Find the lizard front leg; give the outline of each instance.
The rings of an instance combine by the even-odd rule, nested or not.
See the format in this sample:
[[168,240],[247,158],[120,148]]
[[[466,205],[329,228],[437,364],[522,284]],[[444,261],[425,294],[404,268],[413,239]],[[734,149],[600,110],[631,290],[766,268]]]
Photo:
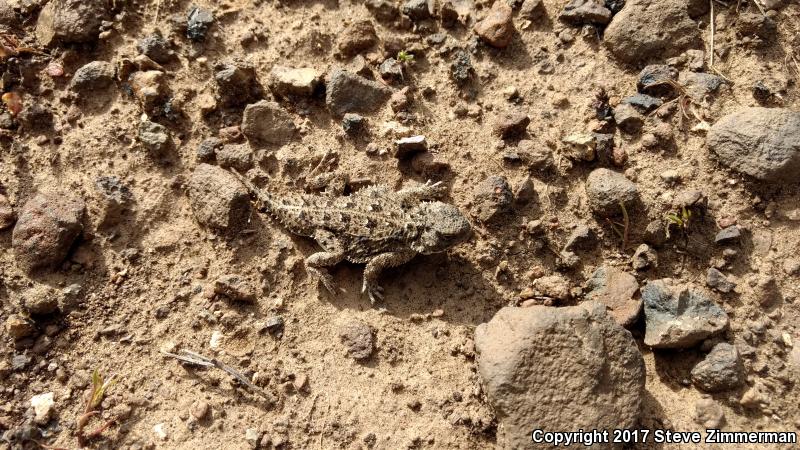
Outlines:
[[328,291],[333,294],[337,291],[336,287],[328,270],[328,268],[333,266],[344,260],[345,256],[344,249],[332,233],[324,230],[318,230],[314,235],[314,239],[323,247],[324,251],[315,253],[305,259],[307,273],[320,280]]
[[434,183],[433,184],[429,179],[425,184],[413,187],[405,188],[398,191],[396,193],[402,203],[409,204],[418,203],[425,200],[431,200],[438,199],[444,196],[446,189],[441,181]]
[[409,251],[407,252],[388,252],[377,255],[368,262],[364,271],[362,292],[367,293],[372,304],[376,303],[376,299],[382,300],[383,296],[383,289],[378,285],[377,280],[382,271],[385,269],[398,266],[406,263],[416,256],[416,252]]

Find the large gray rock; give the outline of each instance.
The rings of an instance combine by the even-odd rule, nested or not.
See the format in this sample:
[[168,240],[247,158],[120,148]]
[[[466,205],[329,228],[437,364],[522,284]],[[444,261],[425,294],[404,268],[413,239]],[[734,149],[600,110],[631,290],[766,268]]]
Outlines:
[[37,269],[57,266],[63,262],[72,246],[83,231],[83,225],[86,209],[83,199],[73,194],[65,192],[47,192],[37,194],[24,205],[12,233],[12,245],[17,263],[23,270],[30,271]]
[[338,68],[331,75],[327,84],[326,103],[331,112],[340,117],[348,112],[361,113],[368,113],[380,109],[388,100],[392,93],[391,89],[384,85]]
[[627,208],[637,201],[639,196],[636,184],[626,178],[623,174],[604,168],[599,168],[592,171],[587,178],[586,185],[586,191],[590,208],[596,213],[604,216],[617,215],[623,213],[620,204],[624,204]]
[[735,388],[741,385],[744,381],[743,374],[743,367],[738,352],[734,346],[728,343],[721,342],[717,344],[708,355],[693,368],[691,372],[691,378],[695,385],[708,392],[717,392]]
[[219,167],[206,164],[199,164],[188,182],[188,198],[195,217],[200,224],[221,232],[236,230],[244,224],[249,215],[250,209],[249,193],[237,178],[231,173]]
[[[536,306],[524,308],[503,307],[489,322],[478,326],[475,333],[476,349],[479,353],[479,370],[486,392],[501,425],[498,431],[498,448],[530,448],[531,429],[561,430],[631,428],[637,424],[645,380],[644,362],[631,334],[617,324],[605,311],[605,307],[595,302],[586,302],[578,306],[559,308]],[[601,445],[596,448],[611,448]]]
[[712,126],[707,137],[708,148],[714,152],[722,163],[737,171],[765,181],[776,181],[795,182],[800,181],[800,113],[781,108],[770,108],[753,107],[743,109],[723,117]]
[[644,312],[646,321],[645,344],[654,348],[688,348],[707,338],[719,333],[727,328],[729,321],[727,314],[703,292],[692,286],[672,285],[668,279],[650,281],[642,290],[641,296],[644,303]]
[[644,0],[628,0],[622,10],[614,16],[604,33],[604,42],[611,53],[624,62],[631,64],[644,60],[655,59],[662,59],[677,55],[690,48],[703,48],[701,33],[695,22],[689,17],[685,0],[664,0],[660,1]]

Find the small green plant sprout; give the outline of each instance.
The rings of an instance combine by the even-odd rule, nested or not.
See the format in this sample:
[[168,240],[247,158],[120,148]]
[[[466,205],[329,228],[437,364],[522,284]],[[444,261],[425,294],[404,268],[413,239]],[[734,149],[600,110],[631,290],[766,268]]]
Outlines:
[[116,375],[112,375],[105,380],[96,367],[92,375],[91,389],[85,395],[86,402],[83,414],[77,419],[77,437],[81,447],[85,441],[98,436],[115,422],[113,418],[99,427],[87,433],[83,431],[92,416],[99,414],[98,408],[107,392],[115,385],[118,379]]
[[692,221],[692,211],[682,206],[679,212],[669,212],[666,217],[667,220],[666,233],[668,239],[670,236],[670,229],[672,225],[676,226],[683,235],[688,234],[689,228]]
[[405,64],[410,64],[414,62],[414,55],[404,50],[402,50],[398,52],[396,59],[399,62]]

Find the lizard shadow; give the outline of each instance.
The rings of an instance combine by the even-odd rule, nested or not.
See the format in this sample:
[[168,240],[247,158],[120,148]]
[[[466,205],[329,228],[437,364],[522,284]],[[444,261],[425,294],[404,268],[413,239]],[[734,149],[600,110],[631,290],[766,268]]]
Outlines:
[[[405,265],[385,271],[379,280],[384,288],[384,300],[376,303],[374,307],[385,309],[386,314],[405,319],[430,318],[436,310],[442,310],[441,320],[459,324],[478,325],[491,319],[495,312],[507,303],[493,285],[483,277],[486,272],[467,259],[459,255],[443,253],[432,255],[419,255]],[[344,263],[336,267],[332,272],[339,285],[351,288],[334,296],[320,288],[320,296],[339,309],[367,310],[373,307],[367,297],[360,292],[363,265]]]

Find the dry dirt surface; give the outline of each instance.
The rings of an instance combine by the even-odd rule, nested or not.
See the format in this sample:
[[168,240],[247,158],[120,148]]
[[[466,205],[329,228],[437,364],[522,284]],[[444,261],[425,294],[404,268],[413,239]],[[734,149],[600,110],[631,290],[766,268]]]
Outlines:
[[[221,0],[0,0],[0,449],[269,449],[534,448],[527,435],[536,428],[558,431],[605,428],[800,432],[800,282],[800,4],[795,0],[487,0]],[[296,195],[353,196],[375,184],[393,191],[441,181],[444,202],[455,205],[472,224],[469,239],[386,270],[378,279],[385,292],[374,305],[361,291],[364,264],[342,261],[330,270],[336,289],[328,291],[305,260],[321,248],[260,211],[236,173],[279,201]],[[733,445],[657,443],[651,439],[626,448],[797,448],[796,444]],[[374,245],[383,210],[366,205],[376,213],[363,215],[364,249]],[[398,246],[407,249],[420,229],[409,223]],[[334,223],[350,213],[346,208],[328,215]]]

